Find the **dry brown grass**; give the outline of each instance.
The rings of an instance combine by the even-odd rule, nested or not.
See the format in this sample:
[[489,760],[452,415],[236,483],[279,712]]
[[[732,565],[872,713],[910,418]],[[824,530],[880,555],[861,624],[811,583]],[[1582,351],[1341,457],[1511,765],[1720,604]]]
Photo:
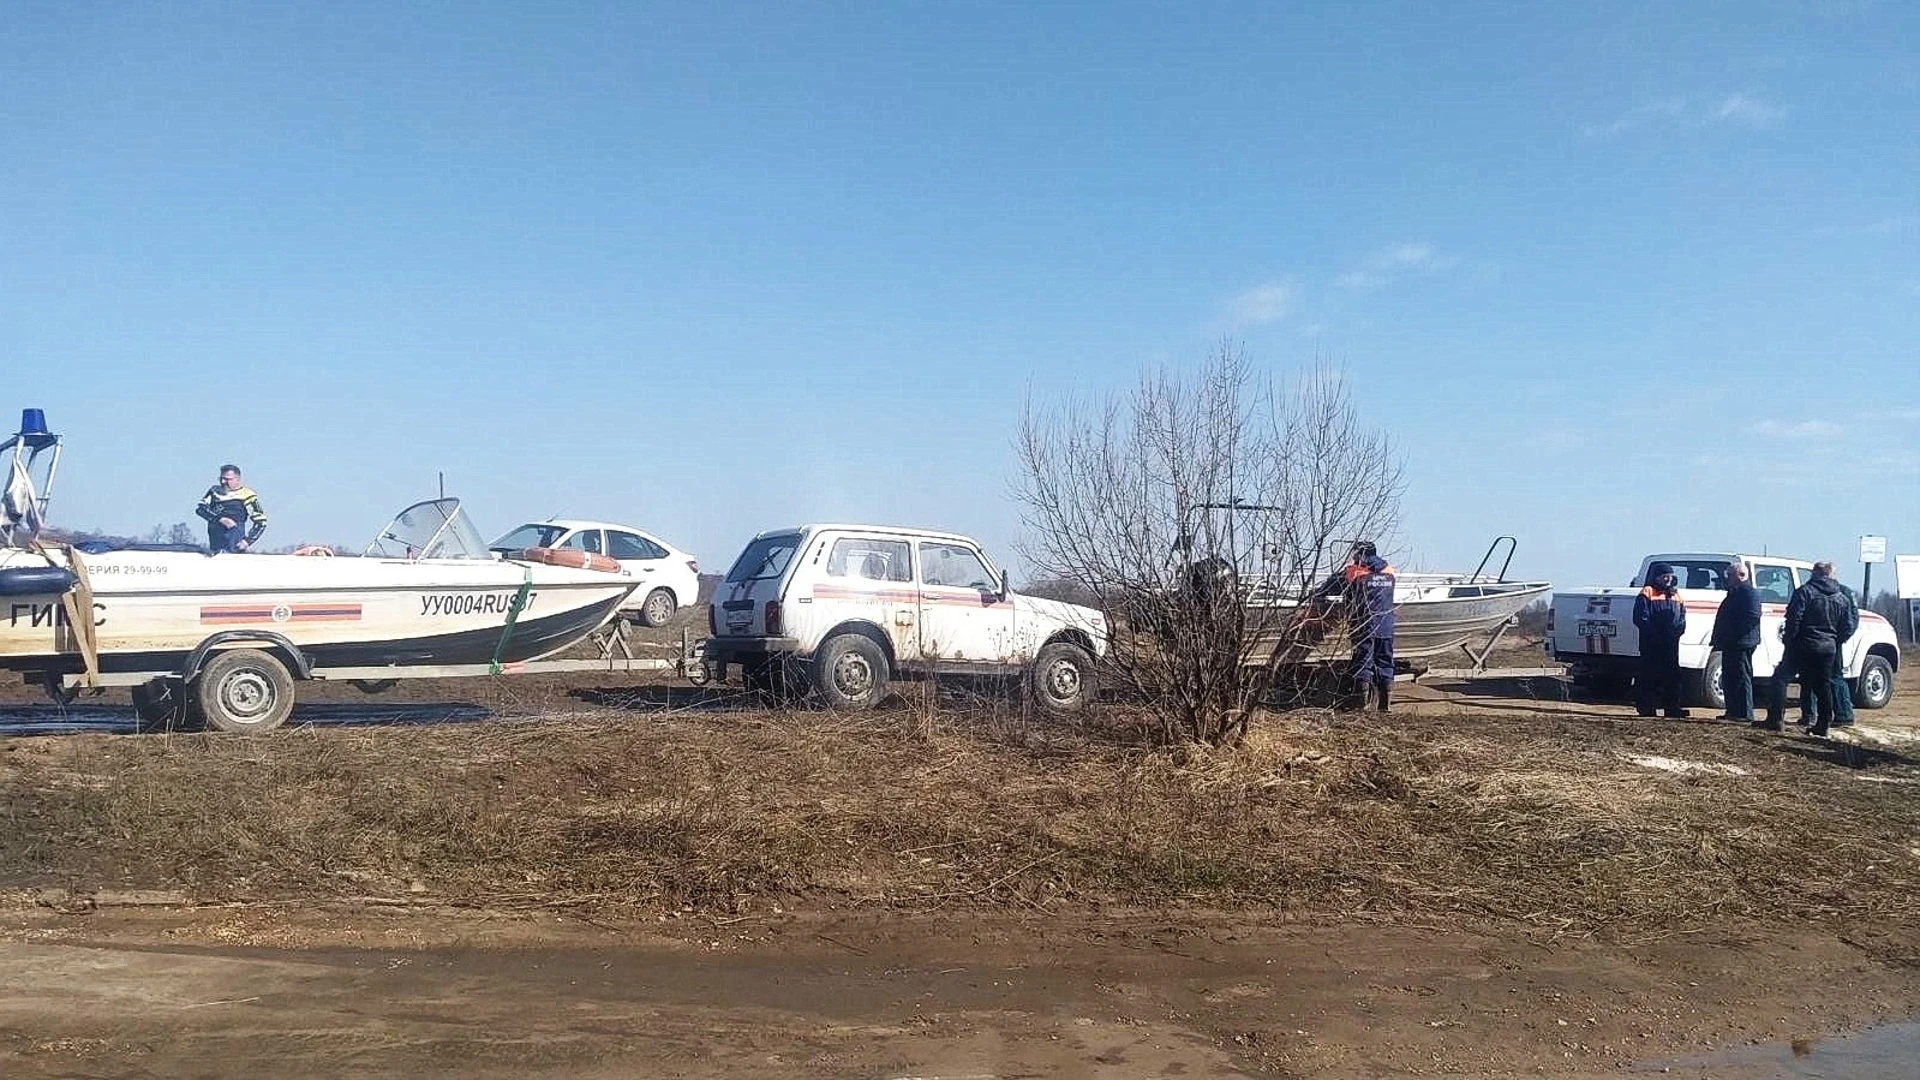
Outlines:
[[[1911,955],[1920,914],[1920,807],[1911,782],[1914,764],[1886,756],[1841,760],[1806,743],[1711,727],[1600,722],[1547,715],[1368,718],[1263,717],[1242,749],[1138,749],[1138,717],[1111,711],[1099,726],[1063,732],[1002,711],[943,708],[924,697],[907,707],[851,719],[818,713],[600,712],[578,717],[453,726],[290,730],[266,738],[81,736],[14,742],[0,759],[0,852],[6,884],[179,890],[196,899],[380,897],[493,907],[659,906],[729,913],[812,906],[1075,905],[1255,907],[1406,922],[1493,918],[1556,933],[1668,934],[1750,919],[1787,918],[1873,929],[1893,955]],[[1627,763],[1627,753],[1732,763],[1749,775],[1683,777]]]

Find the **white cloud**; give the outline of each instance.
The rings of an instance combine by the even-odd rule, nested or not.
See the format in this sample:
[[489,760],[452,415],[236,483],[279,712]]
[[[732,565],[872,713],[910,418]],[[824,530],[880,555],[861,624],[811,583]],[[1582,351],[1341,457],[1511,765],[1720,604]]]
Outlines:
[[1742,94],[1737,93],[1724,98],[1713,112],[1713,119],[1757,127],[1769,126],[1784,118],[1787,112],[1784,108],[1768,104]]
[[1760,422],[1754,426],[1754,433],[1764,437],[1803,439],[1830,438],[1841,433],[1843,429],[1838,425],[1826,421],[1814,420],[1791,422],[1768,419]]
[[1617,135],[1650,122],[1682,119],[1686,112],[1686,100],[1682,97],[1635,107],[1608,125],[1590,125],[1583,129],[1583,133],[1590,137]]
[[1634,129],[1656,124],[1689,127],[1702,127],[1714,124],[1733,124],[1755,128],[1770,127],[1785,118],[1788,109],[1743,93],[1734,93],[1712,100],[1700,100],[1678,97],[1636,106],[1609,123],[1587,125],[1581,131],[1586,137],[1595,138],[1617,136]]
[[1920,226],[1920,214],[1907,214],[1886,217],[1861,225],[1823,227],[1814,231],[1816,236],[1826,237],[1894,236],[1903,234]]
[[1897,420],[1920,420],[1920,407],[1903,407],[1890,410],[1887,414],[1889,418]]
[[1347,288],[1374,288],[1388,283],[1396,278],[1419,273],[1432,273],[1448,269],[1458,264],[1457,258],[1439,256],[1430,245],[1423,243],[1402,243],[1368,258],[1356,269],[1336,277],[1336,283]]
[[1228,303],[1227,320],[1236,327],[1251,327],[1284,319],[1293,311],[1297,297],[1297,290],[1293,282],[1277,281],[1263,284],[1245,291]]

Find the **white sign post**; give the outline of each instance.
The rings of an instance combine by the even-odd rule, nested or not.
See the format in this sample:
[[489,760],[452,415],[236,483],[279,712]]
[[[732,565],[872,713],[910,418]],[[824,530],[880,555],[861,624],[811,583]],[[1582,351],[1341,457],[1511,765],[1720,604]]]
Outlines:
[[1858,602],[1863,609],[1872,603],[1870,587],[1872,564],[1885,562],[1887,547],[1886,537],[1882,536],[1862,535],[1860,539],[1860,560],[1863,564],[1863,583]]
[[1896,555],[1895,566],[1897,596],[1901,599],[1920,600],[1920,555]]
[[1894,559],[1895,565],[1897,596],[1909,603],[1909,641],[1920,638],[1920,555],[1896,555]]

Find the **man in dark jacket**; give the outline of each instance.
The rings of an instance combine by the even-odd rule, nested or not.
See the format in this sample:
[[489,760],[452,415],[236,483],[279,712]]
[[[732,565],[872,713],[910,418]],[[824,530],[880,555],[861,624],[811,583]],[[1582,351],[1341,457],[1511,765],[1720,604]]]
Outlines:
[[1793,593],[1786,612],[1785,643],[1797,660],[1806,690],[1815,696],[1814,723],[1808,734],[1825,738],[1836,713],[1833,682],[1841,647],[1858,628],[1858,612],[1850,594],[1843,591],[1834,577],[1831,562],[1815,563],[1812,578]]
[[1719,720],[1754,721],[1754,706],[1752,690],[1752,654],[1759,643],[1762,607],[1759,595],[1750,583],[1748,569],[1736,561],[1728,567],[1726,594],[1716,614],[1711,635],[1711,644],[1722,656],[1720,680],[1726,709]]
[[1685,718],[1690,714],[1680,705],[1681,677],[1678,655],[1679,643],[1685,629],[1685,604],[1677,594],[1673,569],[1669,564],[1656,562],[1649,569],[1646,582],[1634,601],[1633,620],[1639,634],[1639,666],[1636,681],[1636,705],[1639,716],[1652,717],[1661,709],[1667,718]]
[[1370,704],[1388,712],[1394,675],[1395,589],[1396,573],[1393,567],[1378,556],[1374,543],[1362,542],[1355,546],[1343,578],[1353,652],[1353,678],[1363,707]]
[[[1837,651],[1833,668],[1832,689],[1835,707],[1835,714],[1827,719],[1827,723],[1832,726],[1850,726],[1855,722],[1851,688],[1845,674],[1845,654],[1843,649]],[[1803,687],[1804,720],[1809,728],[1820,726],[1820,721],[1814,713],[1816,698],[1812,698]],[[1850,588],[1835,577],[1836,584],[1856,613],[1856,628],[1858,607],[1855,595]]]

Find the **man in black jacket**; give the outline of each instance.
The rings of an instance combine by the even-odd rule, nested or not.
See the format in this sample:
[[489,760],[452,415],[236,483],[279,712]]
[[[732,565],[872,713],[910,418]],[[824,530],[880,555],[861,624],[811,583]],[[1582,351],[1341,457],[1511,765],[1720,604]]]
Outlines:
[[1798,661],[1805,686],[1816,697],[1815,722],[1808,734],[1825,738],[1836,713],[1833,685],[1841,647],[1858,628],[1858,611],[1850,595],[1842,590],[1833,576],[1833,565],[1829,562],[1815,563],[1812,579],[1794,592],[1786,613],[1785,642]]
[[1719,719],[1751,722],[1755,719],[1752,686],[1752,654],[1760,642],[1761,599],[1749,581],[1749,573],[1743,564],[1735,562],[1727,570],[1726,596],[1716,614],[1711,635],[1711,646],[1722,654],[1720,679],[1726,709]]

